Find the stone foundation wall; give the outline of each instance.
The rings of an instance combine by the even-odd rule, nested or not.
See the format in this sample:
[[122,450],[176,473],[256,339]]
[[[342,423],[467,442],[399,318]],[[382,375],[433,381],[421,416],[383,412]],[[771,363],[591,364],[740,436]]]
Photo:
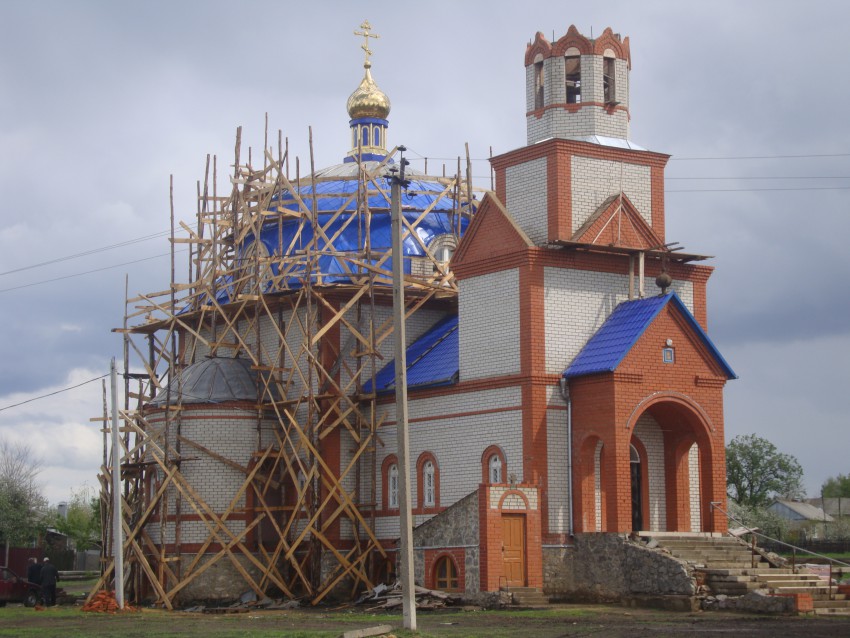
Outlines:
[[544,592],[554,600],[605,602],[626,600],[636,596],[693,596],[696,592],[696,582],[687,565],[667,554],[629,541],[625,535],[610,533],[576,534],[572,548],[543,548],[544,578]]
[[475,491],[413,530],[414,549],[414,579],[417,585],[426,586],[431,580],[426,571],[426,555],[441,550],[463,550],[464,560],[463,570],[464,580],[462,587],[465,595],[475,594],[480,591],[480,566],[478,500],[478,491]]

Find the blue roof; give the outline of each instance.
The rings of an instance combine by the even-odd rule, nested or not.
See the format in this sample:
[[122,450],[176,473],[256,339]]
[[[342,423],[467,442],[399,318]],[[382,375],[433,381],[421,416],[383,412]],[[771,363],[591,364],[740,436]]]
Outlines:
[[[456,383],[459,371],[458,315],[452,315],[442,319],[406,349],[407,376],[407,385],[409,389],[450,385]],[[395,359],[377,373],[375,380],[376,392],[380,394],[395,390]],[[364,392],[372,392],[372,383],[370,379],[364,386]]]
[[674,304],[722,369],[727,378],[733,379],[738,377],[721,355],[708,336],[675,292],[663,295],[623,302],[618,305],[595,334],[590,339],[564,372],[563,377],[569,378],[614,371],[668,302]]

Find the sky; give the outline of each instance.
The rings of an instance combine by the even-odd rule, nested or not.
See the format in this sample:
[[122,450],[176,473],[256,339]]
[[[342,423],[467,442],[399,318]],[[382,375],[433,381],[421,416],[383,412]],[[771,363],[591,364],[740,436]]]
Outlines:
[[362,77],[362,40],[352,34],[366,18],[380,38],[371,42],[374,79],[391,100],[389,143],[406,145],[417,169],[428,156],[430,172],[452,169],[468,142],[477,186],[489,186],[488,156],[525,146],[524,52],[537,31],[557,40],[572,23],[585,35],[599,35],[607,26],[631,39],[631,139],[644,148],[673,155],[667,167],[667,241],[679,241],[687,251],[715,256],[708,292],[709,334],[739,377],[725,391],[726,437],[755,433],[801,461],[807,493],[815,497],[827,477],[850,472],[850,265],[846,244],[850,229],[850,123],[849,117],[850,2],[817,0],[804,3],[781,0],[663,0],[594,2],[466,0],[393,3],[364,0],[292,2],[0,0],[0,214],[0,320],[7,338],[0,340],[0,438],[28,445],[44,467],[40,475],[45,495],[56,504],[84,485],[96,486],[103,439],[98,422],[110,357],[121,357],[121,337],[110,330],[123,324],[126,280],[130,294],[166,289],[169,278],[169,182],[173,175],[175,215],[191,224],[195,216],[194,196],[208,153],[219,159],[219,180],[226,182],[238,125],[243,127],[244,148],[262,149],[266,114],[273,138],[280,129],[303,166],[308,166],[311,129],[316,167],[339,163],[350,146],[345,102]]

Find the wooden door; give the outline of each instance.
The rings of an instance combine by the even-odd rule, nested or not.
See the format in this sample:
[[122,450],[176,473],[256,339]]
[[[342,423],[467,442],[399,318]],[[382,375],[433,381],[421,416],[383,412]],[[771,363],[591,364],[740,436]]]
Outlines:
[[526,582],[525,575],[526,571],[525,560],[525,516],[519,515],[503,515],[502,519],[503,541],[503,567],[508,586],[525,586]]

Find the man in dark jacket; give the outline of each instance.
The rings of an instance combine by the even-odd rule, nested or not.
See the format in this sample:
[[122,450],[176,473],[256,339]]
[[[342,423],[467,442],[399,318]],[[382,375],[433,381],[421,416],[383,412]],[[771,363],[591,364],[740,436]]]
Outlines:
[[37,558],[31,557],[29,560],[27,571],[27,581],[36,585],[40,585],[41,577],[41,566],[38,562]]
[[42,595],[46,606],[50,606],[55,605],[56,599],[56,585],[59,578],[58,571],[54,565],[49,562],[49,558],[45,557],[43,566],[41,570],[41,579]]

